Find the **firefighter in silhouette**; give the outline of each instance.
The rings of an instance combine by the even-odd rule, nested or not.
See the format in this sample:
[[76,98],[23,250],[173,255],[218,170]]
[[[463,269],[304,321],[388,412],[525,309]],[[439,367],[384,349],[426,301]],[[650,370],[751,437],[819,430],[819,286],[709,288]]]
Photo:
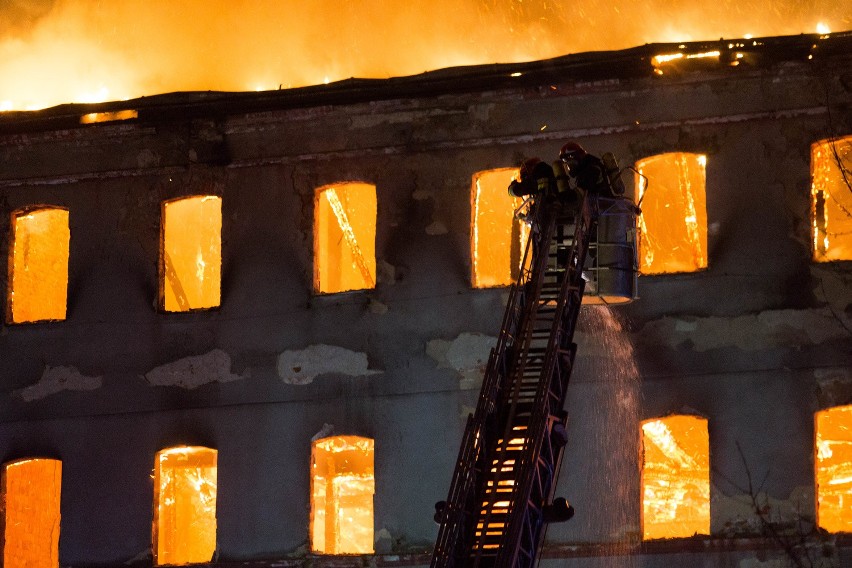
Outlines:
[[588,153],[577,142],[569,141],[563,145],[560,151],[559,158],[568,171],[568,175],[572,178],[577,186],[582,190],[603,197],[613,198],[622,196],[624,192],[624,185],[619,176],[619,169],[614,156],[610,153],[605,153],[601,159]]
[[551,166],[537,158],[529,158],[523,162],[520,168],[519,175],[520,180],[513,180],[510,184],[508,190],[509,194],[515,197],[533,196],[536,197],[555,194],[556,190],[556,177]]

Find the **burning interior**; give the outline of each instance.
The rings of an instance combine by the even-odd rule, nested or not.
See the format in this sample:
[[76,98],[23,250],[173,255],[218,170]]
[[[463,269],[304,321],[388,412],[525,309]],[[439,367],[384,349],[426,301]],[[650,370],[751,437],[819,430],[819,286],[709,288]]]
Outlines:
[[318,293],[331,293],[374,288],[376,281],[376,265],[375,248],[377,203],[375,186],[366,183],[350,182],[317,188],[315,195],[314,250],[314,287]]
[[515,217],[514,213],[524,200],[510,196],[507,189],[512,179],[517,179],[520,171],[516,168],[502,168],[477,173],[473,177],[471,193],[471,238],[472,282],[474,287],[481,288],[511,285],[517,277],[529,233],[528,226]]
[[827,262],[841,260],[852,260],[852,135],[841,138],[823,140],[813,144],[811,150],[813,243],[814,261]]
[[642,440],[641,479],[643,500],[642,515],[642,533],[644,539],[676,538],[710,534],[709,449],[708,421],[704,418],[687,415],[675,415],[642,422]]
[[156,457],[154,479],[155,497],[153,529],[153,548],[156,565],[197,563],[210,561],[216,548],[217,451],[211,448],[182,446],[161,450]]
[[65,319],[68,282],[68,270],[70,238],[68,209],[54,207],[35,207],[13,212],[9,267],[10,271],[7,316],[7,323],[18,323]]
[[[674,152],[657,155],[637,161],[637,171],[636,184],[642,211],[638,221],[638,242],[641,273],[645,275],[696,271],[707,268],[707,222],[705,188],[706,155]],[[653,180],[649,187],[648,180]]]
[[3,536],[3,567],[8,568],[58,568],[59,562],[60,506],[62,470],[61,460],[40,458],[19,460],[4,464],[1,485]]
[[161,289],[161,305],[166,312],[179,312],[216,307],[220,304],[221,252],[221,232],[222,218],[220,197],[209,195],[188,197],[164,202],[162,208]]
[[817,513],[818,526],[830,532],[852,532],[852,405],[846,405],[817,412],[815,422],[815,445],[816,449],[815,466]]
[[374,443],[372,439],[355,436],[336,436],[317,440],[313,443],[311,465],[311,515],[310,526],[311,548],[315,553],[330,554],[372,554],[374,545],[373,497],[375,490],[374,467]]

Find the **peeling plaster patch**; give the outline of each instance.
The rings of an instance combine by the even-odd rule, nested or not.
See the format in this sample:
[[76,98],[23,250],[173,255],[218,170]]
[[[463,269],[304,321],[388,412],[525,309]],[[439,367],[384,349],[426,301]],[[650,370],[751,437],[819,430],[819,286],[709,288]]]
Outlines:
[[83,375],[75,367],[65,366],[54,367],[46,366],[41,377],[38,382],[25,388],[13,392],[13,395],[18,396],[28,403],[66,390],[77,391],[91,391],[99,388],[103,385],[102,377],[91,377]]
[[[720,532],[732,537],[745,536],[751,536],[761,534],[764,529],[763,523],[754,511],[751,495],[745,494],[728,496],[714,488],[711,492],[711,508],[714,512],[713,526],[711,532],[716,533]],[[797,486],[791,492],[787,499],[777,499],[761,493],[756,496],[759,503],[767,505],[769,514],[773,522],[785,524],[793,524],[812,513],[814,509],[814,491],[812,486]]]
[[721,317],[685,318],[665,317],[645,325],[637,336],[637,340],[666,345],[671,349],[690,341],[694,351],[698,352],[727,347],[736,347],[746,352],[782,346],[802,346],[819,344],[826,341],[845,338],[849,334],[828,309],[820,310],[783,310],[765,311],[758,314],[728,318]]
[[310,384],[317,376],[327,374],[347,375],[352,377],[377,374],[383,371],[369,369],[366,353],[355,352],[341,347],[321,344],[310,346],[303,350],[288,350],[281,353],[278,358],[277,368],[279,377],[287,384],[300,385]]
[[214,382],[224,383],[242,379],[246,376],[231,374],[231,358],[224,350],[217,349],[202,355],[188,357],[154,368],[143,376],[151,386],[176,386],[190,390]]
[[381,315],[388,313],[388,306],[376,300],[370,299],[368,307],[369,311],[374,314]]
[[376,554],[386,554],[392,552],[393,546],[393,539],[391,534],[385,527],[376,532],[375,536],[374,549]]
[[459,385],[462,389],[473,388],[480,384],[486,368],[492,347],[496,344],[497,338],[479,333],[463,333],[451,341],[437,339],[427,342],[426,353],[437,362],[439,368],[452,368],[462,376]]
[[429,235],[433,236],[447,234],[448,230],[444,224],[439,221],[435,221],[429,225],[425,228],[425,232]]
[[393,285],[396,281],[396,270],[395,266],[383,260],[378,260],[376,264],[376,277],[377,283],[388,285]]

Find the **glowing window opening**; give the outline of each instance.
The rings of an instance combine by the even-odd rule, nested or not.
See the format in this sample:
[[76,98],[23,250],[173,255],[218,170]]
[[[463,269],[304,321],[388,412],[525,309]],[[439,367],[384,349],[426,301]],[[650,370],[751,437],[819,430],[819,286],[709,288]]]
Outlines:
[[709,450],[709,438],[706,419],[693,416],[675,415],[664,418],[648,420],[642,423],[642,490],[643,494],[642,523],[643,539],[678,538],[710,533]]
[[153,548],[156,565],[210,562],[216,548],[217,450],[201,447],[182,446],[162,450],[156,456],[154,477],[155,495],[153,530]]
[[111,122],[129,120],[138,118],[138,111],[134,110],[122,110],[120,111],[114,111],[90,113],[81,116],[80,120],[80,124],[93,124],[105,122]]
[[221,283],[221,232],[222,218],[220,197],[207,195],[188,197],[164,202],[162,208],[161,287],[161,305],[166,312],[180,312],[217,307],[220,303]]
[[62,463],[57,459],[22,459],[4,464],[2,475],[3,529],[3,567],[8,568],[57,568],[59,564],[58,552],[59,548]]
[[829,262],[841,260],[852,260],[852,135],[847,137],[820,141],[811,146],[811,175],[812,179],[811,200],[812,235],[813,241],[813,259],[818,262]]
[[852,533],[852,405],[846,405],[817,412],[815,418],[815,469],[817,512],[817,522],[821,528],[832,533],[843,532]]
[[375,249],[377,204],[375,186],[365,183],[351,182],[317,188],[315,195],[314,251],[314,289],[320,293],[331,293],[374,288],[376,283],[376,266]]
[[529,227],[514,217],[514,212],[522,203],[524,199],[511,196],[508,192],[508,186],[513,179],[517,179],[519,172],[517,168],[502,168],[475,173],[473,177],[471,191],[471,237],[472,283],[475,288],[484,288],[510,285],[516,280],[521,264],[529,233]]
[[325,554],[372,554],[374,549],[373,495],[375,491],[374,468],[374,443],[372,439],[355,436],[335,436],[314,441],[312,448],[311,471],[311,517],[310,522],[311,548],[313,552]]
[[7,323],[21,323],[62,320],[66,319],[70,239],[69,214],[67,209],[52,207],[36,207],[12,212],[12,233],[10,246],[8,307]]
[[[641,202],[642,212],[638,220],[638,241],[641,273],[647,275],[656,274],[693,272],[707,268],[706,159],[706,155],[685,153],[665,153],[637,161],[637,169],[641,175],[637,175],[638,198]],[[648,183],[642,176],[648,177]]]

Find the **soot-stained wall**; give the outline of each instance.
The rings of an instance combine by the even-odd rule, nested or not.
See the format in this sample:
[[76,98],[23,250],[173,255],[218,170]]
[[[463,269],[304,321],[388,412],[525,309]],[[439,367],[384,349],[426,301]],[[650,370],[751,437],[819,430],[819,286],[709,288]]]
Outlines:
[[[71,235],[67,320],[60,322],[2,326],[0,337],[0,457],[49,456],[63,460],[61,559],[62,565],[142,562],[151,545],[154,453],[173,444],[204,445],[218,449],[218,559],[268,559],[305,553],[308,536],[310,443],[318,432],[367,436],[375,440],[377,551],[403,564],[399,553],[427,553],[436,534],[432,505],[446,495],[466,415],[475,405],[479,380],[501,321],[507,290],[470,288],[470,186],[474,172],[517,165],[525,155],[554,158],[563,140],[578,139],[591,153],[613,152],[624,165],[667,151],[706,153],[709,269],[696,273],[640,278],[640,298],[607,320],[599,308],[583,308],[577,365],[569,392],[569,441],[559,488],[578,508],[575,520],[548,530],[549,555],[572,557],[571,543],[636,542],[639,526],[638,420],[691,411],[709,419],[713,533],[754,517],[743,500],[748,468],[782,511],[813,510],[813,412],[852,401],[852,266],[846,262],[818,265],[810,261],[810,144],[831,135],[852,133],[849,52],[815,64],[802,57],[750,69],[720,67],[665,75],[620,76],[603,68],[593,80],[566,74],[539,84],[527,79],[510,86],[341,103],[246,111],[238,105],[213,112],[192,99],[191,112],[145,119],[146,100],[127,102],[141,109],[138,121],[73,128],[31,128],[10,118],[0,139],[0,254],[9,255],[9,212],[31,204],[50,204],[69,208]],[[165,199],[210,193],[223,197],[221,308],[173,315],[157,311],[160,206]],[[311,294],[314,188],[341,181],[364,181],[377,186],[377,288],[325,296]],[[752,558],[755,553],[714,551],[644,552],[645,566]],[[612,362],[637,368],[642,387],[615,382]],[[594,566],[602,559],[575,557],[573,566]]]

